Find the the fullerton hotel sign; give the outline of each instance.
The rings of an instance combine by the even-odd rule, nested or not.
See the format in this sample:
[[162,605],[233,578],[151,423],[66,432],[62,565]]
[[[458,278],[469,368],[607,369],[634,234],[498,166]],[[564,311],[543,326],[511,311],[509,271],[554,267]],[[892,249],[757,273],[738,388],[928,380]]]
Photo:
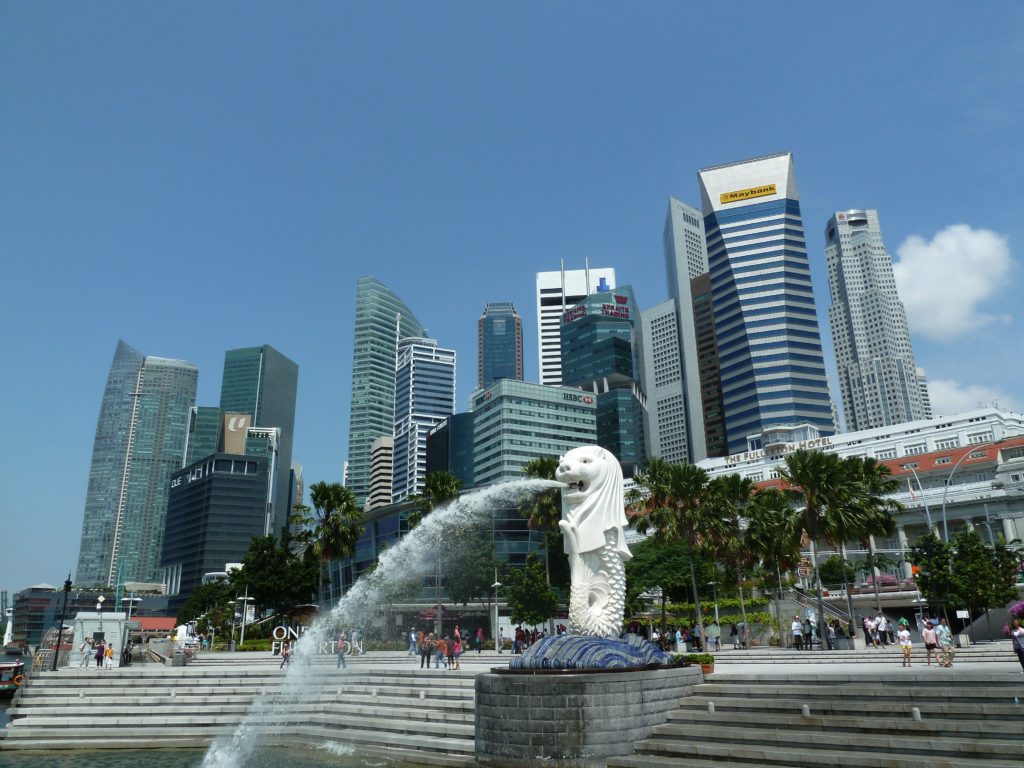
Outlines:
[[832,441],[830,437],[820,437],[791,443],[781,443],[773,444],[767,452],[762,449],[729,455],[726,459],[728,465],[732,465],[765,458],[766,455],[772,459],[798,450],[823,449],[832,447]]

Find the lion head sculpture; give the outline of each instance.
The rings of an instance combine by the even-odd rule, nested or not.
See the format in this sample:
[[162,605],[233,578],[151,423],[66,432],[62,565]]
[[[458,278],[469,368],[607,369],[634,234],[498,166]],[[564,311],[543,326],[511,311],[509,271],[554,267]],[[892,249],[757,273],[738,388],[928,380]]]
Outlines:
[[631,555],[625,541],[624,528],[628,523],[624,509],[623,475],[619,463],[613,454],[598,446],[585,446],[568,451],[560,460],[555,479],[569,486],[562,491],[562,527],[565,532],[565,553],[582,553],[602,548],[607,544],[606,531],[615,530],[615,549],[622,559],[629,559]]

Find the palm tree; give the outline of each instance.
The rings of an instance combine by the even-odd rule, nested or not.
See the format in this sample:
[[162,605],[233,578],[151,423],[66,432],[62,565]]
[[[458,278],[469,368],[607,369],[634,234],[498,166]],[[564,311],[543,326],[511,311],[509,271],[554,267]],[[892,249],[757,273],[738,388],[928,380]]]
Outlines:
[[[550,488],[535,494],[523,510],[528,519],[528,526],[543,533],[545,575],[548,589],[551,585],[549,550],[553,532],[559,531],[558,524],[561,518],[561,502],[559,488]],[[524,466],[522,470],[527,477],[534,479],[554,480],[559,463],[558,458],[545,456],[533,459]]]
[[709,490],[713,510],[720,516],[722,525],[722,535],[717,554],[722,561],[735,569],[744,626],[748,626],[743,595],[743,570],[751,565],[754,559],[753,554],[745,543],[741,521],[753,495],[754,484],[751,479],[735,474],[719,476],[710,481]]
[[[408,520],[410,530],[419,525],[426,516],[436,508],[440,507],[457,498],[463,482],[446,470],[427,474],[424,479],[424,486],[422,492],[412,497],[413,501],[417,502],[417,507],[410,512]],[[435,600],[436,604],[435,631],[439,636],[442,630],[442,609],[440,593],[441,579],[441,546],[443,539],[443,532],[439,526],[435,570]]]
[[722,539],[723,527],[721,519],[714,514],[710,505],[709,478],[705,470],[694,465],[674,465],[659,459],[651,459],[645,470],[634,477],[637,488],[630,492],[630,501],[635,511],[640,512],[632,518],[633,527],[641,534],[652,528],[654,538],[663,542],[684,544],[690,548],[691,555],[689,559],[691,582],[702,641],[706,638],[694,563],[694,557],[698,551],[714,552]]
[[318,604],[321,612],[324,608],[323,585],[328,562],[354,555],[358,541],[363,533],[363,511],[359,508],[354,493],[340,483],[317,482],[310,486],[310,494],[313,510],[304,505],[296,505],[293,520],[303,527],[297,539],[311,548],[320,561],[320,575],[318,590]]
[[775,572],[778,588],[776,604],[776,617],[779,624],[780,646],[785,647],[785,635],[780,610],[782,591],[781,570],[792,570],[800,560],[800,545],[801,519],[799,513],[793,509],[786,494],[774,487],[755,492],[746,510],[748,522],[744,537],[745,547],[764,569]]

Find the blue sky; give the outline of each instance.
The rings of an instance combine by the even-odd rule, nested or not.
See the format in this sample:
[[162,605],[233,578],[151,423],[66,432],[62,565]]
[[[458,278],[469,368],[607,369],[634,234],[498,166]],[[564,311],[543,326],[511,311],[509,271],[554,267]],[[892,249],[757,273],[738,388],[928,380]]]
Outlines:
[[929,372],[937,409],[956,410],[989,401],[1022,410],[1020,324],[1024,85],[1024,7],[1013,3],[876,3],[854,7],[822,3],[430,3],[178,3],[4,4],[0,7],[0,249],[3,272],[1,396],[8,406],[0,484],[4,553],[0,558],[0,586],[12,590],[43,581],[57,584],[75,566],[94,427],[107,371],[118,337],[147,354],[183,358],[200,366],[199,403],[217,404],[224,350],[269,342],[301,365],[294,459],[305,465],[307,482],[340,479],[346,448],[355,279],[373,273],[407,301],[439,341],[458,350],[460,411],[475,384],[476,321],[486,301],[513,300],[524,317],[528,378],[536,379],[534,273],[566,266],[614,266],[645,308],[666,299],[661,237],[669,194],[698,205],[698,168],[784,150],[793,152],[820,315],[829,305],[823,258],[823,224],[835,209],[877,207],[907,302],[917,360]]

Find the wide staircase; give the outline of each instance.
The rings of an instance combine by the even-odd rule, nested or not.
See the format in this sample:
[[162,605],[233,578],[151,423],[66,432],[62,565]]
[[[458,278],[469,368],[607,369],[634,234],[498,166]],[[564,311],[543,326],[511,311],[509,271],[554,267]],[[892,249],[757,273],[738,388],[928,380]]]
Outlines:
[[709,676],[649,738],[636,744],[634,755],[611,759],[608,768],[654,768],[685,765],[689,768],[712,766],[844,766],[870,768],[930,768],[1019,766],[1024,749],[1024,676],[1018,673],[935,669],[905,672],[897,681],[863,673],[828,673],[827,681],[817,674],[795,672],[785,675]]
[[218,737],[232,734],[248,713],[246,738],[272,745],[304,744],[310,746],[337,743],[368,754],[383,754],[406,762],[457,767],[472,762],[474,747],[474,671],[395,669],[358,663],[343,671],[319,662],[301,673],[286,676],[270,658],[261,664],[222,666],[199,664],[177,669],[147,664],[112,670],[37,672],[10,709],[11,724],[0,732],[0,750],[50,750],[91,748],[204,747]]

